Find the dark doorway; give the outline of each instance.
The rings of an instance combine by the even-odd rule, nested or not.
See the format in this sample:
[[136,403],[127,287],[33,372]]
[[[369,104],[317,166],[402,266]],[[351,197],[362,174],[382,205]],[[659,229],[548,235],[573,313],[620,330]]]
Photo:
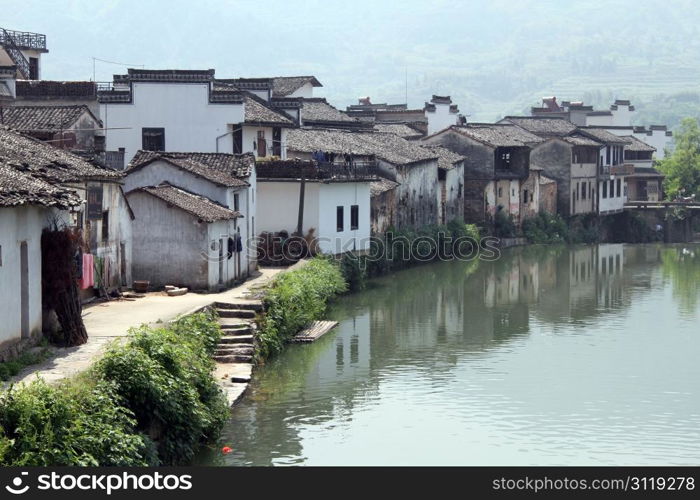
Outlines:
[[28,338],[30,334],[29,321],[29,273],[28,250],[28,246],[26,241],[20,242],[20,289],[21,311],[21,338]]
[[32,80],[38,80],[39,78],[39,59],[35,57],[29,57],[29,79]]
[[272,131],[273,150],[272,155],[281,157],[282,148],[281,129],[280,127],[274,127]]
[[260,157],[265,157],[267,153],[267,147],[266,142],[265,135],[264,131],[257,131],[257,155]]
[[241,154],[243,147],[243,137],[242,128],[239,128],[233,132],[233,154]]

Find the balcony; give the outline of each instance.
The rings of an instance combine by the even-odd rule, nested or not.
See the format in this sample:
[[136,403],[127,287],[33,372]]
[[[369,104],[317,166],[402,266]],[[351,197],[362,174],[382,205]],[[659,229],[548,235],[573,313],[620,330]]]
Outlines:
[[125,153],[122,149],[118,151],[104,151],[97,154],[97,161],[102,165],[109,168],[120,171],[124,170]]
[[299,180],[303,178],[311,181],[334,182],[370,182],[378,179],[378,168],[375,161],[357,161],[351,164],[309,161],[286,160],[258,161],[256,165],[257,179],[278,180]]
[[[36,50],[46,52],[46,36],[42,34],[3,29],[0,29],[0,45],[3,46],[12,42],[17,48],[25,50]],[[7,40],[9,36],[11,40]]]

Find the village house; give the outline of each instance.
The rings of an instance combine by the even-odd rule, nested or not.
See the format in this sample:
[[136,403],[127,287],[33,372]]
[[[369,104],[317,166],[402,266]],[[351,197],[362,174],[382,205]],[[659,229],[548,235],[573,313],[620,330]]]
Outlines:
[[577,127],[569,121],[562,118],[545,116],[541,117],[529,117],[509,116],[498,122],[516,125],[544,139],[545,140],[532,148],[530,156],[530,167],[541,170],[543,176],[556,181],[557,201],[556,205],[559,213],[564,216],[570,216],[591,213],[596,213],[595,195],[596,191],[598,154],[602,145],[592,139],[576,133]]
[[[298,160],[258,162],[258,204],[259,234],[285,234],[289,235],[300,234],[313,242],[311,246],[326,254],[338,254],[346,252],[366,252],[370,247],[370,184],[377,179],[376,164],[370,156],[358,157],[353,166],[307,160]],[[290,146],[295,143],[299,149],[300,138],[292,138],[290,133]]]
[[586,105],[580,101],[563,101],[557,104],[556,97],[544,97],[542,101],[542,106],[530,108],[532,116],[543,117],[557,117],[565,119],[578,126],[589,126],[602,128],[613,134],[620,136],[626,136],[633,135],[638,139],[654,147],[657,153],[657,159],[664,159],[665,151],[673,148],[672,133],[665,125],[652,125],[648,128],[641,126],[633,126],[632,123],[636,110],[629,100],[616,99],[608,110],[594,110],[592,106]]
[[236,243],[238,213],[203,196],[192,193],[166,183],[155,186],[139,187],[127,193],[127,197],[136,215],[134,226],[134,251],[133,272],[136,277],[150,281],[150,287],[159,288],[168,285],[186,287],[192,290],[218,291],[229,286],[235,281],[236,270]]
[[63,223],[82,231],[85,252],[93,256],[96,271],[94,283],[84,288],[81,295],[84,299],[131,284],[131,225],[133,216],[122,189],[123,174],[94,164],[81,157],[5,128],[0,128],[0,153],[7,162],[17,166],[24,172],[54,185],[71,189],[80,199],[82,204],[60,217]]
[[104,138],[101,121],[84,105],[54,106],[14,106],[4,108],[0,114],[0,125],[5,125],[20,132],[63,149],[76,150],[93,153],[104,145]]
[[627,185],[626,198],[629,201],[658,201],[663,198],[662,189],[662,184],[664,176],[653,167],[653,157],[655,148],[640,140],[633,136],[625,136],[630,142],[624,146],[624,163],[633,165],[633,173],[626,176],[626,187]]
[[592,127],[578,127],[578,133],[603,145],[599,150],[598,165],[598,182],[596,194],[597,213],[603,215],[620,212],[624,209],[625,193],[625,176],[632,173],[633,169],[632,165],[625,165],[624,158],[624,146],[631,141],[627,139],[613,134],[602,128]]
[[439,219],[438,200],[439,187],[438,178],[437,155],[418,145],[393,134],[370,132],[357,132],[338,130],[298,129],[290,132],[288,142],[289,155],[303,159],[311,159],[314,152],[326,152],[334,155],[336,163],[345,164],[346,155],[351,162],[376,160],[377,170],[381,177],[397,183],[395,195],[397,206],[393,212],[395,217],[391,225],[398,229],[419,227],[437,223]]
[[5,29],[0,27],[0,66],[15,66],[17,79],[38,80],[41,76],[41,54],[49,52],[46,46],[46,36],[42,34]]
[[459,110],[457,105],[453,104],[450,96],[441,96],[433,95],[430,101],[425,103],[424,108],[424,112],[428,122],[428,128],[427,133],[430,135],[453,125],[459,125]]
[[226,80],[216,80],[214,70],[152,70],[129,69],[127,75],[116,75],[109,88],[98,92],[102,119],[106,129],[106,151],[123,151],[127,164],[138,150],[215,152],[230,153],[253,153],[257,158],[268,157],[286,158],[286,130],[297,126],[295,121],[285,113],[273,107],[262,95],[270,95],[270,89],[259,89],[255,92],[239,89],[236,84]]
[[6,145],[0,145],[0,281],[2,285],[0,291],[0,360],[4,361],[14,356],[41,337],[42,327],[42,276],[41,233],[56,211],[65,211],[80,205],[80,198],[72,191],[49,183],[21,170],[13,154],[6,157]]
[[464,156],[464,172],[465,200],[464,217],[466,222],[475,223],[483,223],[493,220],[497,212],[503,211],[506,215],[511,216],[517,225],[521,222],[521,203],[529,205],[528,208],[536,212],[539,208],[539,201],[531,190],[521,192],[521,185],[534,185],[534,178],[539,178],[539,173],[530,174],[530,152],[532,147],[542,142],[543,139],[517,126],[510,124],[470,124],[465,126],[452,126],[423,139],[423,143],[430,145],[441,145],[454,152]]
[[[208,280],[206,288],[222,285],[228,286],[247,277],[256,267],[256,248],[251,242],[256,230],[256,183],[255,160],[253,154],[238,155],[221,153],[187,153],[138,151],[126,170],[125,189],[128,196],[132,191],[142,188],[155,188],[165,183],[193,196],[199,196],[204,202],[197,204],[204,208],[209,207],[208,203],[226,208],[236,215],[223,222],[205,226],[210,230],[227,228],[214,240],[219,247],[222,240],[227,246],[230,237],[237,247],[226,260],[214,282]],[[161,222],[150,213],[139,212],[142,208],[148,207],[162,211],[159,202],[150,199],[156,191],[142,191],[138,198],[142,202],[136,207],[132,207],[137,218],[144,216],[149,223],[141,221],[134,227],[134,238],[139,241],[139,248],[145,249],[146,254],[136,256],[134,266],[136,279],[150,280],[159,283],[169,271],[161,268],[170,265],[165,259],[156,266],[150,266],[158,253],[156,242],[148,241],[152,229],[167,238],[169,230],[180,231],[175,227],[168,227],[165,221],[174,218],[190,220],[182,214],[168,216]],[[180,283],[188,282],[202,288],[202,276],[183,276]],[[181,201],[194,199],[168,188],[157,193],[175,193],[174,198]],[[175,249],[168,249],[168,255],[174,256]],[[177,248],[177,240],[173,240],[170,244]],[[176,259],[184,259],[187,255],[178,255]],[[189,253],[189,257],[195,259],[197,254]],[[194,247],[188,247],[184,252],[191,252]],[[203,225],[200,232],[206,232]],[[159,244],[167,245],[166,240]]]
[[440,208],[438,223],[443,225],[453,220],[464,221],[464,157],[449,150],[441,146],[433,146],[425,146],[430,152],[438,155],[438,180],[439,186],[438,197],[438,205]]

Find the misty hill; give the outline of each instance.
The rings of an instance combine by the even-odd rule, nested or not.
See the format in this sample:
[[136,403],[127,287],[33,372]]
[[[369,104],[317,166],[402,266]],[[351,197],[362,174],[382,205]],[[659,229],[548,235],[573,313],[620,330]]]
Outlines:
[[[195,2],[72,1],[54,10],[50,2],[28,0],[16,3],[23,8],[5,10],[3,24],[9,28],[47,33],[50,52],[45,59],[45,79],[91,79],[93,74],[92,56],[155,68],[216,68],[218,77],[314,74],[325,84],[320,93],[340,107],[354,103],[359,96],[370,95],[375,102],[405,102],[407,75],[409,105],[418,107],[433,94],[450,94],[471,120],[494,120],[506,114],[522,113],[546,95],[555,95],[561,100],[582,100],[605,109],[616,98],[631,99],[638,109],[637,124],[664,123],[674,126],[683,115],[700,116],[700,14],[693,0],[582,0],[578,2],[538,0],[459,2],[453,0],[385,2],[368,1],[340,2],[319,1],[254,3],[207,0]],[[109,81],[112,73],[123,72],[124,68],[97,62],[96,79]]]

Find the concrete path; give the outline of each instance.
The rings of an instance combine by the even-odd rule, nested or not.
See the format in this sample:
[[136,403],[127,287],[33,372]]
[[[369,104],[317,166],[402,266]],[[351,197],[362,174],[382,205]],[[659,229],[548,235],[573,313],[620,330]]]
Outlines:
[[125,336],[130,328],[146,324],[151,325],[168,322],[180,315],[187,314],[215,302],[229,302],[247,297],[251,292],[261,287],[285,268],[262,268],[256,276],[237,287],[220,293],[204,294],[189,293],[183,296],[171,297],[162,292],[149,293],[146,297],[132,300],[117,300],[89,305],[83,308],[83,316],[89,339],[86,344],[71,348],[52,348],[53,354],[47,361],[27,367],[5,384],[32,380],[38,375],[49,383],[75,374],[86,369],[102,354],[109,343]]

